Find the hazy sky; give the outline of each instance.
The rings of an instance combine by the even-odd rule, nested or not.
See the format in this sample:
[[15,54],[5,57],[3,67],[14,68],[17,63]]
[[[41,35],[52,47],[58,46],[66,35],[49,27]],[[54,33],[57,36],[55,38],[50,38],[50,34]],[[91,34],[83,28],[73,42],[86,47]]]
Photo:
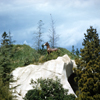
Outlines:
[[34,35],[33,34],[37,29],[38,24],[39,20],[42,20],[44,24],[43,37],[44,42],[49,41],[48,34],[49,34],[49,30],[51,26],[50,24],[51,22],[50,15],[51,13],[54,21],[55,21],[56,33],[60,35],[58,43],[58,46],[66,48],[69,50],[71,50],[73,44],[76,47],[81,48],[81,45],[84,37],[84,33],[86,33],[86,30],[92,26],[97,29],[97,33],[99,34],[99,39],[100,37],[100,0],[0,0],[0,39],[2,34],[5,30],[8,34],[10,30],[13,37],[13,38],[11,39],[16,40],[16,44],[21,44],[25,43],[31,46],[33,45],[33,41],[32,39]]

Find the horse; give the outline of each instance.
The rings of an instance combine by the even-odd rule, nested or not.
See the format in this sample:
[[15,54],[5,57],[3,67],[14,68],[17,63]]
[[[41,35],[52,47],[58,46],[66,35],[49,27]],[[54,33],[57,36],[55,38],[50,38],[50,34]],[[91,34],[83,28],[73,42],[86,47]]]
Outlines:
[[48,54],[49,54],[54,51],[57,51],[59,49],[55,48],[50,48],[50,46],[48,42],[47,42],[43,45],[46,46],[47,46],[47,50]]

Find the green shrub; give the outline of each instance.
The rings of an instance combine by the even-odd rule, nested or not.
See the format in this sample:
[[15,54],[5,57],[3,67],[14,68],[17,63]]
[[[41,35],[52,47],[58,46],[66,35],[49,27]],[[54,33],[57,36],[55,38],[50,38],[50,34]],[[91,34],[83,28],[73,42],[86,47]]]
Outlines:
[[5,86],[2,80],[2,78],[0,78],[0,100],[12,100],[13,98],[12,94],[9,90],[8,85],[8,83],[5,84]]
[[45,56],[43,54],[39,59],[39,63],[43,63],[45,60]]
[[32,62],[28,59],[30,58],[26,58],[24,61],[24,66],[28,65]]
[[[71,94],[69,96],[68,94],[68,90],[65,90],[62,86],[62,84],[60,84],[60,81],[57,77],[56,80],[50,79],[43,79],[41,78],[37,80],[37,82],[32,80],[31,83],[36,86],[35,87],[35,89],[29,90],[26,94],[24,98],[24,100],[75,100],[75,96]],[[40,83],[40,87],[39,85]],[[34,87],[33,85],[33,87],[34,89]]]
[[49,53],[51,54],[46,54],[44,60],[44,61],[53,60],[51,59],[56,59],[58,56],[62,56],[62,54],[60,50],[57,51]]

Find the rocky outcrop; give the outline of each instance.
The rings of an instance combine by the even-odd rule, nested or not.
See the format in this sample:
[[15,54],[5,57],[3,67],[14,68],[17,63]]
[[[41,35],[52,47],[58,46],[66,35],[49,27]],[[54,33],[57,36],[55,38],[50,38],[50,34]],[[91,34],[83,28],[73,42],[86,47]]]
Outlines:
[[58,57],[57,59],[48,61],[42,64],[36,65],[29,65],[25,67],[19,67],[15,69],[12,73],[14,77],[14,80],[16,80],[16,82],[10,83],[10,87],[16,87],[16,89],[12,91],[16,93],[14,94],[18,96],[18,100],[23,100],[23,98],[27,92],[28,90],[32,89],[32,86],[30,85],[31,79],[36,80],[39,78],[51,78],[55,79],[57,76],[61,81],[61,85],[62,83],[64,88],[69,90],[69,92],[67,93],[71,94],[75,94],[69,82],[68,83],[68,78],[70,77],[73,72],[72,68],[77,66],[76,65],[73,59],[72,61],[68,56],[69,55],[65,55],[62,57]]

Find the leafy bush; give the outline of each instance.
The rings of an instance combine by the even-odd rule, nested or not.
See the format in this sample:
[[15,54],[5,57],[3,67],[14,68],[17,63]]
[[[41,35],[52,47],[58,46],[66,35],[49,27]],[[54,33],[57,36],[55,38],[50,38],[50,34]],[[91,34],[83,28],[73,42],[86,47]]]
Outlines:
[[31,84],[35,85],[32,87],[36,89],[29,90],[26,94],[24,98],[24,100],[75,100],[75,96],[71,94],[69,96],[68,94],[68,90],[65,90],[62,86],[62,84],[60,84],[60,81],[57,77],[56,80],[50,79],[43,79],[41,78],[37,80],[37,82],[32,80],[31,83]]

